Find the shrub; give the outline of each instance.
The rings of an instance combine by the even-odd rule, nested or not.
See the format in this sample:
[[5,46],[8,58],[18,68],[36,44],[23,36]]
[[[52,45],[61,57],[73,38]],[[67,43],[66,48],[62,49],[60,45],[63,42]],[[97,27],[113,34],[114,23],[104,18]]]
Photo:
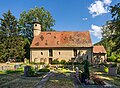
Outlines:
[[29,64],[29,59],[28,60],[27,58],[26,63]]
[[15,73],[22,73],[24,71],[22,70],[6,70],[5,72],[6,74]]
[[34,62],[30,62],[30,64],[37,64]]
[[60,62],[56,59],[52,61],[52,64],[60,64]]
[[104,70],[104,72],[108,73],[108,67],[105,67]]
[[116,62],[120,63],[120,58],[116,60],[118,61]]
[[116,61],[116,57],[117,56],[113,55],[109,57],[108,56],[108,61],[111,62],[115,62]]
[[50,72],[50,70],[48,69],[39,69],[38,72]]
[[66,61],[65,60],[61,60],[60,64],[61,63],[62,64],[66,64]]
[[73,62],[66,62],[66,65],[72,65]]
[[[30,66],[29,66],[24,67],[28,69],[26,70],[24,70],[24,73],[26,73],[25,76],[30,77],[34,77],[35,76],[35,72],[33,68]],[[25,71],[26,71],[27,72],[25,72]]]

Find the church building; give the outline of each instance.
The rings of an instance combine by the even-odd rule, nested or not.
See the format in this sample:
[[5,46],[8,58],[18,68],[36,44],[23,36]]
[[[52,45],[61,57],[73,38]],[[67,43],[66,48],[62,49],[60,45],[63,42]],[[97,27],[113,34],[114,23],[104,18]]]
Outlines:
[[37,21],[36,23],[35,21],[33,30],[34,34],[34,37],[32,43],[30,47],[30,62],[39,62],[37,63],[43,62],[49,64],[51,64],[52,61],[57,59],[59,61],[63,60],[68,61],[76,61],[80,62],[88,58],[88,59],[92,64],[93,53],[93,49],[92,42],[91,40],[89,31],[80,32],[78,31],[47,31],[41,31],[41,26]]

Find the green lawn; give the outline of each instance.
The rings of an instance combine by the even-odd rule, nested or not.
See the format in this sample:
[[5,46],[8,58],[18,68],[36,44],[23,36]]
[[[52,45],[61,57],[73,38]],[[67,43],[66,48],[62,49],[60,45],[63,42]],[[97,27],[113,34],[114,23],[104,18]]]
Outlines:
[[26,77],[22,78],[24,77],[20,77],[25,73],[23,72],[24,68],[25,65],[23,63],[23,66],[22,64],[20,68],[16,70],[12,70],[0,71],[0,88],[33,88],[34,86],[35,84],[36,86],[36,82],[37,83],[42,79],[38,77],[34,78],[29,78],[31,77],[27,78],[28,77],[24,78]]
[[18,79],[14,81],[3,86],[1,87],[4,88],[33,88],[36,84],[37,83],[42,79],[40,78],[18,78]]
[[102,72],[97,68],[90,67],[90,72],[94,74],[92,75],[95,75],[104,80],[110,84],[113,84],[119,87],[120,87],[120,77],[111,76],[104,72]]
[[62,68],[58,68],[58,71],[57,69],[55,73],[54,71],[54,73],[49,79],[43,88],[74,88],[73,83],[73,81],[70,76],[70,70],[69,70]]

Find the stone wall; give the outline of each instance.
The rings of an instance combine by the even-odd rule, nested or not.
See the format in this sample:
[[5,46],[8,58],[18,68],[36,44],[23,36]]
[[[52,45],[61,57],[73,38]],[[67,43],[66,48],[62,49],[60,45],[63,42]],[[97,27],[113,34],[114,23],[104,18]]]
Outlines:
[[[63,60],[70,61],[72,57],[73,59],[74,55],[74,48],[53,48],[52,50],[53,52],[53,56],[49,56],[49,49],[31,49],[30,53],[31,55],[31,62],[42,62],[40,61],[47,63],[49,63],[49,58],[52,58],[52,60],[57,59],[60,61]],[[91,61],[92,57],[92,48],[75,48],[77,50],[77,54],[79,57],[78,56],[77,61],[81,61],[79,59],[85,60],[87,57],[91,63],[92,59]]]

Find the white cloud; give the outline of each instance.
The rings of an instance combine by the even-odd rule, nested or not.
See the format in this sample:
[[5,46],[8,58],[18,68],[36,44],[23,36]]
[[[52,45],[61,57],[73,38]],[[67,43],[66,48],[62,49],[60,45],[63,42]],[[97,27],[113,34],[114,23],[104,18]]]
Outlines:
[[112,0],[104,0],[104,2],[103,0],[104,4],[109,5],[111,4]]
[[101,29],[102,27],[95,25],[92,24],[91,26],[91,30],[89,30],[91,33],[92,34],[96,37],[100,39],[101,37],[102,39],[102,30]]
[[82,18],[83,21],[84,19],[84,21],[89,19],[87,18]]
[[98,0],[93,3],[88,7],[90,15],[91,14],[92,14],[92,18],[93,17],[104,14],[109,12],[108,9],[109,4],[110,5],[112,1],[110,0],[104,0],[102,1]]

